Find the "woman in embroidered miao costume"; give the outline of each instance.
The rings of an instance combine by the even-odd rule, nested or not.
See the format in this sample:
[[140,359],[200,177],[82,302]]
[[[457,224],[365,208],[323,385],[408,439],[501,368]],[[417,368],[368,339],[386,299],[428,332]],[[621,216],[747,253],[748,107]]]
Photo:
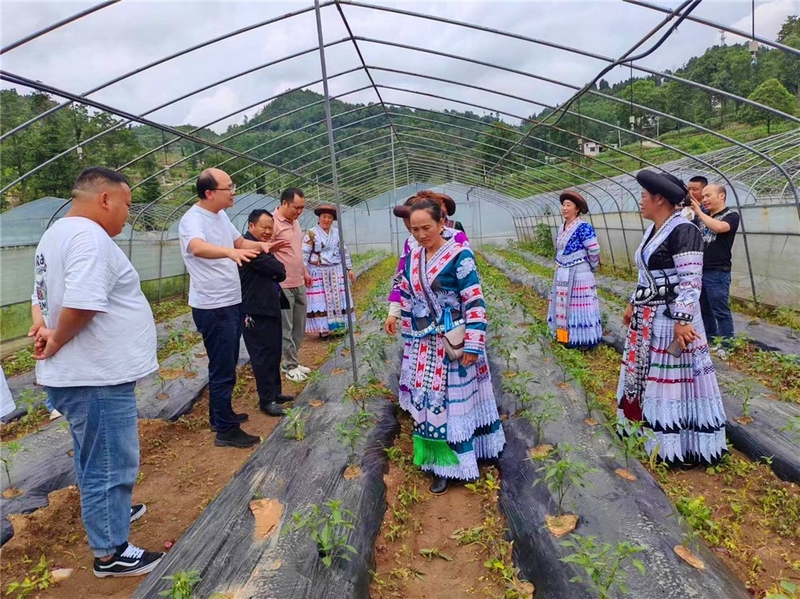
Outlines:
[[[504,446],[505,440],[496,405],[484,346],[487,323],[483,295],[472,251],[452,238],[446,240],[442,235],[442,213],[439,204],[427,199],[418,199],[410,208],[410,227],[418,245],[411,252],[399,280],[402,307],[401,332],[406,341],[400,376],[400,404],[414,419],[414,463],[434,475],[430,490],[434,494],[445,493],[449,479],[472,480],[479,476],[477,459],[496,457]],[[465,323],[464,354],[452,362],[446,357],[443,333]]]
[[703,266],[703,238],[698,228],[681,216],[679,206],[686,193],[668,178],[651,171],[641,171],[636,177],[643,189],[640,206],[643,218],[653,221],[635,255],[640,277],[623,319],[628,329],[617,395],[620,431],[630,431],[630,422],[641,422],[647,453],[657,451],[659,459],[671,465],[689,466],[717,462],[726,450],[725,427],[726,418],[701,318],[699,299]]
[[[303,240],[303,257],[312,279],[312,284],[307,291],[307,315],[306,332],[319,333],[320,337],[326,337],[335,332],[344,332],[347,328],[347,307],[344,276],[341,265],[339,229],[332,226],[336,218],[336,207],[329,204],[322,204],[313,211],[319,218],[318,224],[307,232]],[[348,277],[351,284],[355,281],[350,255],[344,246],[345,261]],[[351,312],[353,309],[353,302],[350,298]]]
[[564,223],[558,230],[556,246],[556,270],[552,286],[548,318],[548,325],[558,341],[570,347],[585,349],[596,346],[601,340],[603,332],[594,273],[600,263],[600,249],[594,229],[589,223],[581,220],[580,215],[588,213],[588,206],[584,198],[574,190],[567,190],[560,195]]
[[[446,239],[454,238],[456,242],[469,248],[469,241],[461,226],[458,230],[451,225],[461,225],[447,218],[456,212],[456,204],[450,196],[429,190],[424,190],[407,199],[403,205],[394,207],[393,212],[395,216],[402,219],[410,234],[410,206],[419,199],[429,199],[439,204],[442,211],[442,236]],[[409,236],[404,243],[403,250],[398,261],[394,283],[389,295],[389,313],[384,327],[388,333],[393,335],[396,331],[396,323],[400,316],[400,306],[401,296],[398,281],[404,270],[407,258],[410,252],[419,245],[412,235]]]

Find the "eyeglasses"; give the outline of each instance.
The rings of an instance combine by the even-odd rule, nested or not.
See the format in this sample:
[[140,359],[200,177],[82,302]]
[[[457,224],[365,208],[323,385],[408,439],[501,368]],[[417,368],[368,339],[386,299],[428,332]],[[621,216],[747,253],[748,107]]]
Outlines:
[[237,188],[235,184],[233,184],[229,187],[223,188],[217,188],[213,190],[216,191],[224,191],[229,192],[233,194],[235,194]]

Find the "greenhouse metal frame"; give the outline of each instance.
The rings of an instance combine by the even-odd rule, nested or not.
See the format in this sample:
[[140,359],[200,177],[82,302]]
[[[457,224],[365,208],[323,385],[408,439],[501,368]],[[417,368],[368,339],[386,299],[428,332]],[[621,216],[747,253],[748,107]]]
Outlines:
[[[81,93],[58,88],[19,73],[0,71],[2,81],[62,98],[63,102],[0,135],[3,144],[35,123],[70,105],[81,105],[123,119],[111,127],[51,157],[0,189],[2,195],[45,167],[120,128],[136,122],[161,131],[165,142],[117,168],[121,172],[180,140],[191,141],[201,149],[153,172],[134,187],[212,149],[229,157],[215,165],[221,168],[238,157],[249,164],[231,173],[246,198],[268,174],[276,173],[280,186],[299,185],[311,190],[309,207],[324,201],[336,203],[341,213],[371,211],[366,195],[377,187],[386,192],[414,184],[442,182],[464,194],[467,201],[496,206],[511,215],[516,239],[526,240],[537,223],[558,226],[559,190],[577,185],[589,203],[594,222],[605,229],[611,263],[628,264],[639,239],[629,234],[646,228],[637,207],[640,189],[632,173],[604,160],[602,153],[587,164],[582,149],[583,142],[602,143],[583,134],[582,123],[589,123],[668,150],[682,158],[660,166],[620,147],[605,146],[607,151],[639,162],[641,167],[668,171],[680,176],[703,173],[727,186],[731,205],[740,211],[742,244],[746,260],[750,300],[760,301],[750,249],[756,239],[769,233],[750,230],[752,216],[741,208],[758,205],[793,206],[794,221],[778,234],[791,238],[800,237],[800,118],[722,90],[643,66],[637,62],[656,51],[683,21],[741,36],[773,49],[800,57],[800,50],[693,15],[701,0],[685,0],[674,10],[639,0],[624,1],[659,17],[658,23],[617,59],[566,45],[430,14],[358,1],[316,0],[309,5],[196,44],[123,74]],[[138,114],[92,99],[95,94],[139,74],[218,43],[257,30],[289,25],[298,17],[314,13],[319,43],[216,80]],[[353,11],[374,11],[389,19],[399,17],[436,22],[444,27],[489,34],[499,43],[510,40],[534,47],[545,47],[603,65],[592,80],[581,86],[478,59],[386,39],[378,39],[353,30],[347,17]],[[798,128],[753,142],[741,142],[709,128],[641,104],[598,91],[593,84],[617,66],[672,82],[764,110]],[[316,53],[320,56],[320,77],[229,112],[188,132],[157,122],[150,114],[256,72],[266,74],[274,67]],[[197,135],[203,129],[284,96],[322,83],[324,100],[271,117],[267,124],[324,104],[326,117],[297,129],[312,129],[324,124],[326,130],[263,158],[252,153],[277,140],[273,138],[242,151],[227,146],[230,140],[266,124],[260,122],[212,142]],[[729,147],[697,157],[635,127],[603,121],[581,113],[580,98],[588,94],[618,102],[651,117],[666,120],[724,141]],[[159,240],[161,255],[176,222],[194,201],[195,172],[148,204],[134,206],[123,239],[116,239],[132,258],[137,239]],[[462,80],[395,68],[368,61],[366,49],[373,46],[387,47],[403,53],[422,53],[431,60],[463,64],[508,75],[510,84],[504,89],[490,89]],[[486,121],[440,112],[422,105],[427,97],[461,109],[485,111],[523,122],[523,132],[513,131],[510,148]],[[115,10],[118,0],[100,3],[1,48],[0,56],[99,12]],[[516,91],[516,81],[534,81],[569,89],[572,96],[558,107]],[[253,209],[275,205],[278,189],[239,200],[230,214],[233,220]],[[452,89],[481,92],[482,104],[414,88],[417,81],[435,82]],[[350,46],[357,66],[329,74],[325,51]],[[492,106],[497,97],[510,99],[532,109],[548,109],[552,112],[541,121]],[[331,101],[372,90],[376,102],[331,115]],[[505,181],[533,166],[548,166],[549,180],[515,180],[516,198],[504,193]],[[431,149],[425,128],[403,123],[398,109],[411,110],[415,121],[447,128]],[[537,129],[554,128],[576,141],[572,147],[537,137]],[[328,18],[345,27],[348,36],[326,41],[322,30]],[[329,80],[342,84],[365,76],[369,85],[354,85],[335,95],[329,94]],[[473,148],[477,139],[502,156],[495,161],[475,154]],[[328,142],[284,161],[281,153],[323,140]],[[367,159],[371,167],[340,174],[343,165]],[[386,206],[379,208],[393,236],[397,227]],[[535,142],[544,159],[529,156],[524,143]],[[47,226],[66,211],[68,199],[48,217]],[[142,222],[156,223],[148,238],[140,232]],[[577,119],[578,127],[569,128],[560,121],[568,115]],[[401,103],[385,100],[387,92],[409,98]],[[401,78],[404,86],[383,82],[380,77]],[[471,235],[479,244],[483,236],[482,219],[478,218],[479,233]],[[255,166],[268,169],[255,176],[246,172]],[[163,257],[159,258],[158,272],[160,299]],[[600,167],[618,172],[614,177],[600,172]],[[480,170],[464,167],[464,156]],[[622,235],[616,250],[611,235]],[[341,218],[342,235],[351,235]],[[359,118],[337,124],[341,116]],[[359,113],[376,109],[380,112],[364,116]],[[361,130],[353,134],[347,129],[358,126]],[[373,134],[386,130],[380,139]]]

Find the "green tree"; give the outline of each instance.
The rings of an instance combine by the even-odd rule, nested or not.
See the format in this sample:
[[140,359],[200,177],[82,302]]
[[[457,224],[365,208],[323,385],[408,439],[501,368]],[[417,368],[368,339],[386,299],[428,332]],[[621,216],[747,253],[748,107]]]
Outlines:
[[[158,177],[153,177],[146,180],[133,191],[133,201],[139,203],[150,203],[156,200],[161,194],[160,185]],[[145,178],[156,172],[158,169],[156,161],[152,154],[141,160],[138,164],[141,175]]]
[[491,126],[488,132],[482,136],[476,147],[476,156],[484,160],[487,170],[496,164],[505,153],[512,147],[514,143],[519,137],[519,133],[507,124],[500,121],[495,121]]
[[[664,94],[660,86],[656,86],[656,81],[639,79],[628,85],[615,95],[635,104],[661,111],[664,109]],[[620,103],[617,103],[616,118],[624,126],[630,127],[629,119],[631,115],[636,118],[636,130],[654,128],[654,117],[652,112]]]
[[793,15],[788,17],[779,31],[777,39],[780,42],[785,44],[787,39],[791,36],[795,35],[800,36],[800,17],[796,15]]
[[[777,77],[786,88],[794,93],[800,103],[800,57],[783,51],[773,50],[772,53],[778,53],[777,66]],[[783,25],[778,35],[778,41],[788,46],[795,48],[800,49],[800,17],[791,15]]]
[[[789,114],[794,114],[797,104],[796,98],[776,79],[772,78],[759,85],[747,99]],[[768,135],[770,131],[770,124],[779,118],[773,113],[748,105],[741,110],[741,116],[744,121],[753,124],[766,123]]]
[[[693,106],[697,98],[706,95],[701,91],[699,91],[689,85],[675,81],[671,81],[663,86],[662,91],[666,112],[679,118],[686,120],[692,120],[693,116]],[[662,128],[663,131],[667,130]]]

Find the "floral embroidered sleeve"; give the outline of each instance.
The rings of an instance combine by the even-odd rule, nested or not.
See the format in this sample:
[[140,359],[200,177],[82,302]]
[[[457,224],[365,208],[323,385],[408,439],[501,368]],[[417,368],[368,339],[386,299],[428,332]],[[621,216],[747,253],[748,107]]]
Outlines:
[[343,244],[345,259],[345,263],[346,267],[348,270],[352,270],[352,260],[349,252],[347,248],[342,239],[339,241]]
[[302,245],[303,261],[306,266],[308,266],[310,262],[310,258],[312,251],[314,248],[314,242],[311,236],[311,231],[308,231],[304,236]]
[[473,253],[468,249],[463,249],[455,260],[456,274],[456,280],[461,300],[461,310],[466,326],[466,334],[464,351],[468,353],[480,354],[484,352],[485,346],[485,336],[487,325],[485,303]]
[[397,274],[395,278],[395,286],[391,293],[397,292],[398,298],[398,302],[394,302],[400,304],[400,329],[401,335],[405,338],[411,337],[412,323],[411,325],[412,303],[412,294],[411,287],[405,267],[405,257],[403,257],[404,269]]
[[678,284],[675,289],[676,297],[671,311],[673,319],[678,320],[692,321],[699,300],[702,282],[703,260],[703,240],[702,235],[698,228],[687,222],[676,227],[670,234],[668,241],[678,278]]
[[398,264],[392,288],[389,295],[388,300],[391,303],[401,303],[401,297],[400,290],[398,286],[398,282],[400,277],[404,271],[409,251],[409,244],[407,238],[403,248],[403,252],[398,261]]
[[581,240],[587,254],[587,261],[592,271],[594,271],[600,266],[600,248],[595,231],[589,223],[583,223],[581,226]]

